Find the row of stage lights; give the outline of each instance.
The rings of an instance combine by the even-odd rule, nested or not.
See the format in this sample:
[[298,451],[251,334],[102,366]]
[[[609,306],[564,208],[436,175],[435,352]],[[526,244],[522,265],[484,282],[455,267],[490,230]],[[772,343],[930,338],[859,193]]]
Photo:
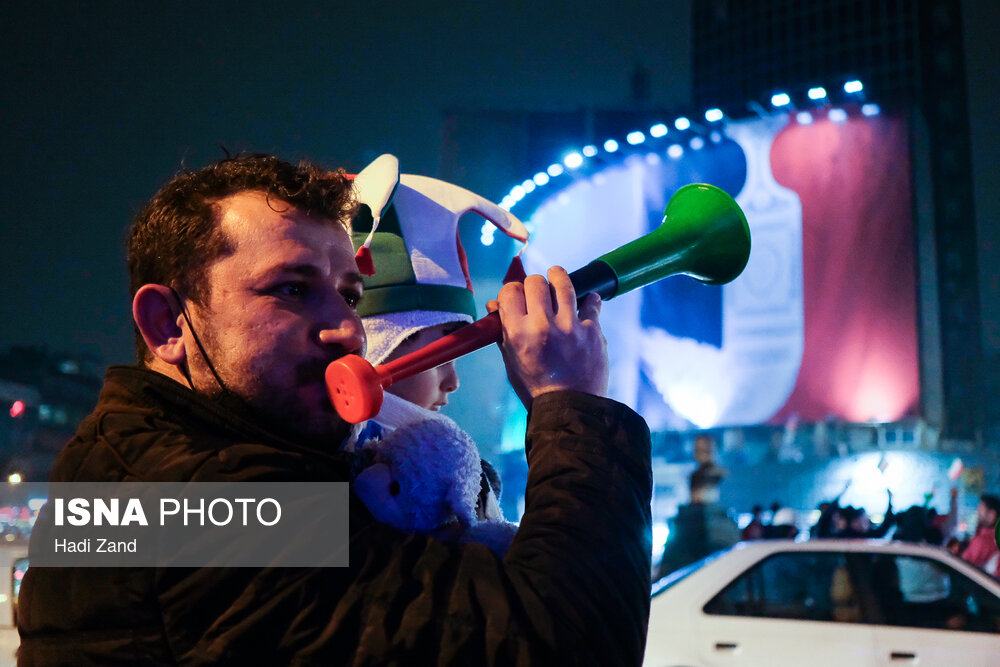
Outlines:
[[[579,170],[592,158],[610,156],[628,149],[614,139],[607,139],[601,147],[590,145],[566,153],[560,162],[556,162],[512,188],[498,205],[509,212],[523,199],[537,189],[547,186],[560,177]],[[805,94],[813,108],[797,110],[790,95],[784,92],[778,92],[771,95],[770,104],[775,112],[794,113],[795,120],[801,125],[811,124],[829,101],[826,89],[818,86],[809,89]],[[648,131],[634,130],[626,135],[624,141],[628,146],[641,146],[648,138],[661,139],[669,134],[670,130],[666,124],[658,123],[651,126]],[[723,136],[720,128],[727,116],[720,108],[711,108],[704,112],[707,129],[709,140],[713,143],[721,143]],[[860,80],[852,80],[843,84],[843,92],[860,102],[864,87]],[[832,106],[825,108],[827,119],[839,123],[847,120],[848,114],[843,108]],[[496,228],[492,223],[487,222],[482,226],[481,243],[486,246],[493,245]],[[678,132],[688,132],[695,126],[689,118],[682,116],[674,119],[673,126]],[[667,147],[666,155],[675,161],[684,155],[684,147],[677,141]],[[863,103],[860,112],[865,116],[875,116],[881,112],[877,104]],[[705,145],[705,139],[697,134],[689,139],[688,146],[693,150],[701,150]]]

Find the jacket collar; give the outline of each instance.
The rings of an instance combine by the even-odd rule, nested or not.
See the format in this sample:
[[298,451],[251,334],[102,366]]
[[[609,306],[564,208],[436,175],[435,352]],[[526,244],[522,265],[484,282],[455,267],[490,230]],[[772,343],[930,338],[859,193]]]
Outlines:
[[108,368],[99,400],[100,407],[112,410],[117,406],[143,407],[164,415],[169,421],[199,429],[207,429],[237,439],[268,444],[284,450],[307,453],[311,456],[320,456],[334,462],[348,462],[352,457],[340,451],[340,443],[324,443],[320,446],[301,443],[274,432],[245,414],[235,406],[224,405],[220,400],[200,394],[162,374],[148,369],[131,366],[116,365]]

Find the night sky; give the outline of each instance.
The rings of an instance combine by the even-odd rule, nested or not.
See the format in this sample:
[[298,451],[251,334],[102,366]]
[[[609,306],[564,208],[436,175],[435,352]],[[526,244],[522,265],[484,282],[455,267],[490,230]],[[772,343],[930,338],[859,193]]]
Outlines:
[[[273,152],[287,158],[311,157],[322,164],[356,170],[384,151],[399,155],[405,172],[436,174],[443,110],[451,105],[505,109],[563,109],[624,105],[630,97],[629,77],[637,62],[651,70],[653,104],[682,106],[689,98],[688,0],[664,2],[470,3],[425,2],[155,3],[3,3],[0,12],[0,259],[3,269],[0,344],[45,345],[54,350],[96,355],[105,363],[131,362],[132,338],[123,249],[125,230],[137,208],[184,163],[196,167],[223,156],[220,148]],[[499,197],[509,184],[501,182],[490,196]]]
[[[639,62],[651,72],[652,106],[670,107],[688,104],[690,87],[689,0],[606,2],[311,2],[282,3],[6,2],[0,4],[0,217],[0,345],[39,344],[70,353],[89,352],[107,363],[131,361],[131,329],[122,244],[126,227],[138,207],[185,162],[194,168],[222,156],[221,148],[273,152],[290,159],[307,156],[354,172],[383,151],[397,154],[406,173],[437,174],[443,112],[447,107],[562,110],[627,106],[631,71]],[[974,170],[980,236],[984,339],[987,354],[1000,354],[1000,228],[1000,162],[996,102],[1000,97],[1000,58],[993,44],[1000,11],[997,0],[963,0]],[[499,183],[486,196],[499,198],[511,184]]]

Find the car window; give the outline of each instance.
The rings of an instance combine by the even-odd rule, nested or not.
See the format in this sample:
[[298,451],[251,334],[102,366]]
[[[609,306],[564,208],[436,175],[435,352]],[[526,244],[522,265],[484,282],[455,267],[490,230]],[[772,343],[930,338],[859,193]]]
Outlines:
[[707,603],[704,609],[707,614],[745,616],[820,621],[859,622],[863,620],[862,608],[844,554],[829,552],[790,552],[770,556],[744,572]]
[[672,587],[696,571],[727,553],[732,549],[726,549],[714,553],[666,575],[653,583],[651,589],[651,597],[655,597]]
[[888,554],[869,554],[867,571],[871,588],[880,611],[879,621],[888,625],[962,631],[1000,633],[1000,598],[947,564],[931,558]]

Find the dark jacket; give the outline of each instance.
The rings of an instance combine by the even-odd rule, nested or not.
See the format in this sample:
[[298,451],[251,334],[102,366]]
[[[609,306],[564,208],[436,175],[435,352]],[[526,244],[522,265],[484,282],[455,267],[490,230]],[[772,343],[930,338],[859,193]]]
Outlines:
[[734,521],[729,517],[724,506],[712,503],[692,503],[679,506],[677,515],[673,520],[671,529],[658,570],[657,576],[661,577],[690,564],[715,552],[732,546],[740,540],[740,532]]
[[[536,398],[529,420],[526,446],[529,465],[525,513],[517,536],[502,562],[483,545],[446,543],[425,535],[407,535],[374,521],[357,496],[351,493],[350,566],[345,568],[160,568],[30,568],[20,591],[20,665],[116,665],[291,664],[312,665],[461,664],[639,664],[642,660],[649,610],[650,446],[646,424],[626,406],[577,392],[555,392]],[[158,373],[127,367],[111,368],[97,406],[62,452],[51,474],[54,481],[348,481],[352,455],[317,451],[280,439]]]

